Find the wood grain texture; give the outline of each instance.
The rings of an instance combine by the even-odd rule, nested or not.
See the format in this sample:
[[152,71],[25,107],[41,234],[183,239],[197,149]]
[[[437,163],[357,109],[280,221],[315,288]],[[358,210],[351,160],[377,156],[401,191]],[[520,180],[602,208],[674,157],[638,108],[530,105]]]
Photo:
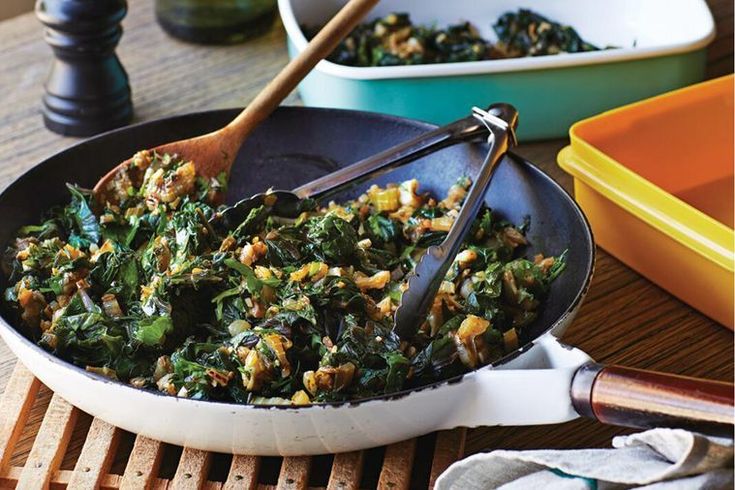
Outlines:
[[614,366],[604,366],[595,378],[591,388],[590,404],[596,418],[604,423],[625,425],[644,428],[661,427],[680,427],[699,432],[724,437],[731,436],[733,431],[733,389],[732,384]]
[[22,364],[18,362],[12,374],[12,378],[0,400],[0,474],[7,467],[13,454],[13,450],[19,439],[32,407],[41,384]]
[[82,490],[87,489],[92,490],[99,487],[103,477],[107,474],[119,442],[120,430],[113,426],[99,419],[95,418],[92,422],[83,447],[76,463],[75,468],[69,483],[70,488]]
[[386,447],[382,470],[379,478],[378,487],[382,489],[401,490],[406,490],[410,487],[411,467],[412,469],[416,446],[416,439],[405,441],[390,445]]
[[201,487],[206,480],[211,462],[211,453],[204,451],[188,448],[184,448],[174,477],[168,488],[179,490],[195,490]]
[[311,457],[307,456],[301,457],[287,457],[283,459],[278,479],[277,490],[306,490],[308,486],[309,475],[311,466]]
[[53,473],[59,468],[64,452],[69,441],[78,412],[76,408],[57,395],[54,395],[51,401],[23,470],[18,481],[16,489],[33,490],[48,487]]
[[120,485],[120,489],[129,490],[144,488],[154,488],[163,455],[163,443],[141,436],[137,436],[133,448]]
[[333,461],[331,472],[327,487],[328,490],[358,490],[362,474],[364,454],[363,450],[353,452],[336,454]]
[[461,427],[460,429],[448,430],[438,432],[436,440],[434,454],[430,473],[429,488],[433,490],[437,478],[454,462],[461,458],[464,453],[467,430]]
[[223,487],[224,490],[234,490],[239,489],[248,490],[252,490],[256,488],[258,483],[258,477],[260,466],[260,457],[243,455],[234,455],[231,464],[227,479]]
[[[733,334],[689,307],[629,269],[600,249],[595,276],[587,299],[574,323],[565,334],[563,340],[584,350],[598,361],[727,381],[733,381]],[[129,13],[123,23],[125,32],[117,51],[131,78],[136,122],[187,112],[245,105],[287,62],[283,29],[278,25],[267,35],[242,45],[211,47],[185,44],[167,37],[154,22],[153,2],[149,0],[129,0]],[[0,23],[0,188],[41,160],[78,141],[53,134],[43,128],[40,112],[42,85],[52,59],[50,49],[43,43],[41,26],[31,13]],[[471,429],[467,433],[466,453],[497,448],[511,449],[608,447],[612,436],[630,431],[585,420],[576,420],[565,424],[543,427],[506,427]],[[733,3],[728,0],[709,0],[717,25],[717,37],[708,50],[708,76],[713,78],[733,71]],[[569,141],[559,140],[521,144],[516,152],[535,163],[571,192],[571,178],[556,166],[556,153]],[[10,463],[18,466],[26,459],[43,416],[43,403],[32,409],[28,419],[31,426],[22,435]],[[6,346],[0,341],[0,392],[4,389],[16,362]],[[42,386],[38,397],[47,404],[51,394]],[[285,103],[299,103],[293,93]]]

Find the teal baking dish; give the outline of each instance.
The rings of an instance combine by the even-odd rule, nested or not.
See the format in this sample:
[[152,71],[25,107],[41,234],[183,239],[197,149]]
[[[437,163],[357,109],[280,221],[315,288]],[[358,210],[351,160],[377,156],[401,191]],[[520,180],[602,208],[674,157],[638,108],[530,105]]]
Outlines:
[[[519,135],[524,140],[564,137],[573,122],[611,108],[703,80],[705,65],[705,48],[714,37],[714,21],[704,0],[679,0],[673,4],[665,0],[590,2],[586,0],[529,0],[523,3],[512,0],[481,2],[473,0],[393,0],[380,3],[369,16],[373,18],[395,11],[409,12],[414,22],[446,25],[469,19],[486,39],[495,39],[491,25],[500,14],[521,7],[530,8],[554,20],[573,26],[583,38],[596,45],[619,47],[602,51],[513,59],[441,64],[386,67],[349,67],[322,60],[298,88],[304,105],[373,111],[419,119],[441,124],[463,117],[473,105],[483,106],[494,101],[510,102],[517,107],[521,116]],[[289,53],[293,57],[308,44],[300,26],[322,26],[346,0],[279,0],[280,14],[288,36]]]

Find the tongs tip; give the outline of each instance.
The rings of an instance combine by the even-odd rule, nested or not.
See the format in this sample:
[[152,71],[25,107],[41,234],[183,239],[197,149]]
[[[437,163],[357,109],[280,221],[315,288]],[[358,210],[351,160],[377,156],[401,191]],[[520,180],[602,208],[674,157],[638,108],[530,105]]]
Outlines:
[[488,143],[492,143],[495,137],[493,127],[508,133],[511,145],[516,146],[517,140],[515,132],[515,128],[517,124],[517,112],[513,106],[506,104],[497,104],[489,107],[489,109],[497,108],[500,113],[509,117],[509,121],[482,108],[475,106],[472,109],[472,116],[483,124],[487,128],[489,133],[488,138]]

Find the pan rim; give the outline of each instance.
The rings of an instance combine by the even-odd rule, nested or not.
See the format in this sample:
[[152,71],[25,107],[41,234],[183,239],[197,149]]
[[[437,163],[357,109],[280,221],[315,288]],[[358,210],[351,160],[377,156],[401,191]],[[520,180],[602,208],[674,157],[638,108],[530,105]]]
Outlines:
[[[495,362],[474,370],[428,384],[387,394],[337,402],[327,402],[302,406],[269,404],[257,405],[214,400],[196,400],[168,395],[157,391],[141,389],[87,370],[52,354],[31,341],[0,314],[0,329],[13,336],[22,344],[55,365],[100,382],[128,389],[126,393],[144,396],[153,396],[169,399],[173,402],[208,406],[216,405],[229,410],[295,410],[301,413],[308,411],[360,406],[366,403],[397,400],[422,391],[438,389],[445,385],[456,384],[475,377],[481,371],[494,369],[507,363],[533,348],[539,340],[547,335],[574,314],[583,301],[591,284],[596,256],[596,248],[590,224],[579,206],[568,191],[536,165],[510,151],[508,155],[516,164],[523,165],[536,173],[558,191],[583,225],[584,241],[590,252],[584,265],[585,277],[583,284],[568,307],[537,336]],[[111,136],[145,126],[190,118],[194,119],[209,116],[223,116],[236,113],[242,109],[230,108],[191,112],[138,123],[109,131],[77,143],[46,158],[18,176],[0,192],[0,199],[49,162],[69,152]],[[422,121],[374,112],[326,108],[315,108],[295,106],[283,106],[277,111],[316,112],[348,115],[352,117],[378,119],[430,130],[435,129],[436,125]]]

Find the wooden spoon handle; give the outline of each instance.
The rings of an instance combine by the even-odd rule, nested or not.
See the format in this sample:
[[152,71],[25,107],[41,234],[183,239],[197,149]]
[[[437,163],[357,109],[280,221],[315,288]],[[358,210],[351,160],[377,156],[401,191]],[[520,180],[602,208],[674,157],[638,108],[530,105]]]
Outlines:
[[227,138],[234,149],[238,149],[250,132],[261,122],[270,115],[298,84],[314,67],[321,60],[328,56],[338,45],[341,40],[346,37],[364,16],[377,4],[380,0],[350,0],[319,32],[299,55],[292,59],[280,72],[230,124],[221,130],[219,137]]
[[608,424],[640,428],[665,427],[676,427],[713,435],[732,436],[734,420],[733,395],[733,384],[676,375],[616,366],[604,366],[593,362],[581,367],[574,376],[571,392],[574,406],[578,413]]

